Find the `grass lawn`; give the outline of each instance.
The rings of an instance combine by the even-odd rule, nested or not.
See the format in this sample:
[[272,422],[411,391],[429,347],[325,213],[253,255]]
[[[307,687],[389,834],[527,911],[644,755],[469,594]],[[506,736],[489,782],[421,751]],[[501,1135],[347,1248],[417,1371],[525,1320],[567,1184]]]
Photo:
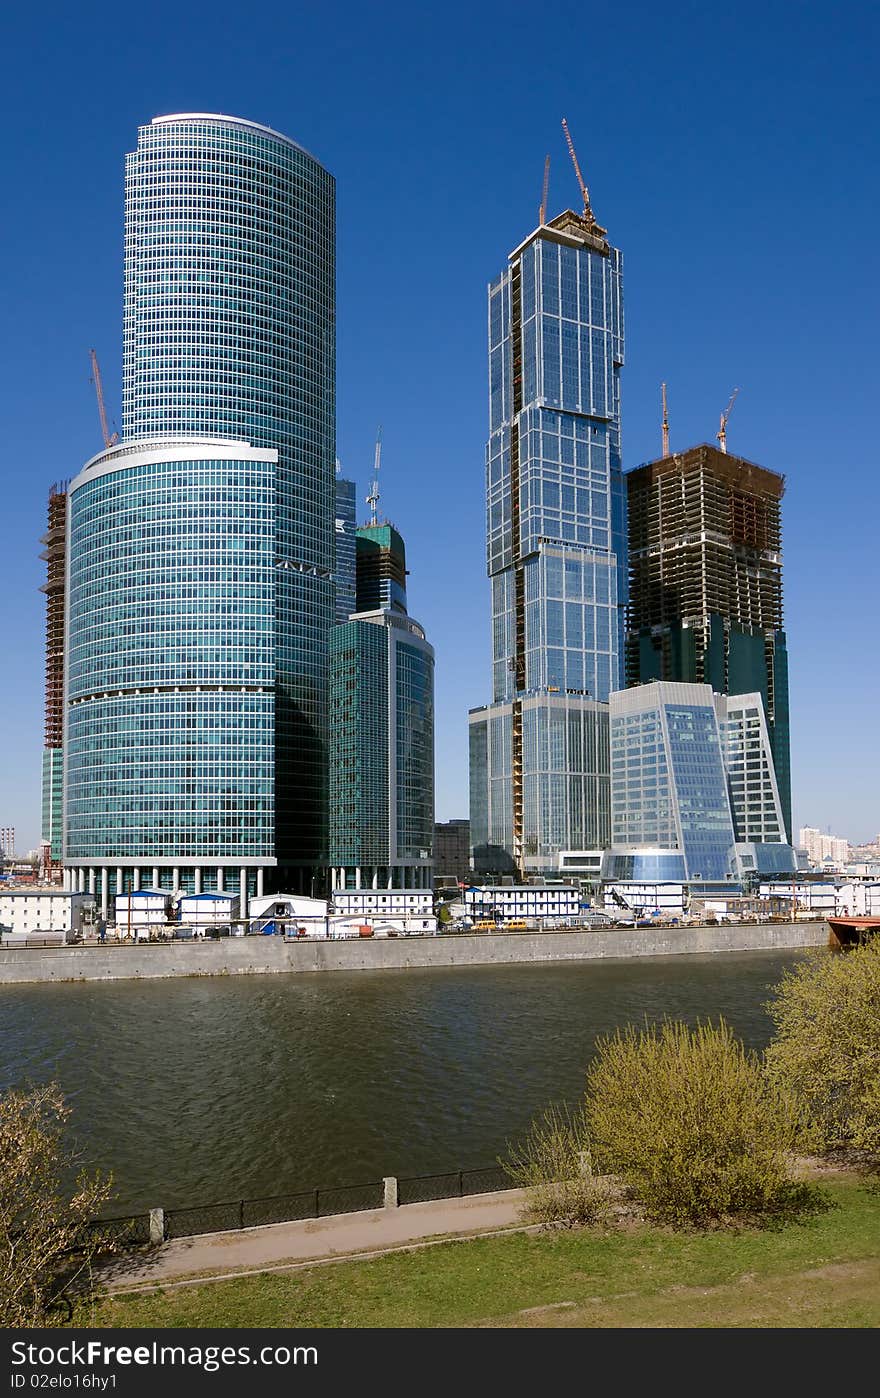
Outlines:
[[455,1242],[367,1261],[356,1261],[103,1300],[76,1319],[79,1324],[109,1327],[549,1327],[875,1327],[880,1325],[880,1190],[872,1180],[840,1175],[822,1182],[822,1190],[832,1207],[801,1222],[766,1231],[685,1233],[644,1226],[617,1232],[586,1229]]

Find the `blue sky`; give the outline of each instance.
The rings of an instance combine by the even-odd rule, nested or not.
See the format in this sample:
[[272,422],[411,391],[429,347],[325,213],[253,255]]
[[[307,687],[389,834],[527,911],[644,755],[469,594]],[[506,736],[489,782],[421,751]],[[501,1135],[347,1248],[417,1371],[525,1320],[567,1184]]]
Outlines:
[[101,445],[87,350],[98,349],[111,417],[120,418],[123,162],[141,124],[162,113],[205,110],[239,114],[283,130],[309,149],[336,175],[338,190],[338,451],[366,496],[377,424],[383,424],[383,507],[407,538],[410,605],[437,649],[437,818],[467,815],[467,710],[490,699],[489,594],[484,564],[483,461],[486,426],[485,286],[536,222],[545,153],[551,152],[550,212],[578,202],[559,122],[567,116],[599,219],[625,255],[627,361],[623,379],[623,440],[627,468],[660,454],[659,381],[668,381],[673,448],[712,439],[733,386],[742,388],[727,429],[729,449],[787,475],[784,523],[786,616],[791,660],[794,820],[863,840],[880,831],[880,692],[877,427],[877,9],[867,5],[742,0],[735,8],[691,3],[447,3],[442,6],[180,3],[49,5],[5,10],[0,63],[3,217],[0,594],[5,622],[0,665],[0,824],[16,824],[20,850],[38,843],[43,659],[43,567],[38,556],[49,484],[72,475]]

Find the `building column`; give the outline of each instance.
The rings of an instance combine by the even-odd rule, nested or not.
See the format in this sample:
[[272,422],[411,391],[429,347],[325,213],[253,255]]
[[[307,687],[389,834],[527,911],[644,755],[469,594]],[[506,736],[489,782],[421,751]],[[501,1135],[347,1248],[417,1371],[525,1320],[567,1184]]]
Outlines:
[[109,882],[108,875],[108,870],[105,865],[101,870],[101,915],[106,921],[108,914],[108,905],[109,901],[108,894],[108,886]]
[[117,866],[116,871],[116,895],[118,896],[123,890],[123,870],[121,866]]
[[94,896],[96,891],[96,871],[94,867],[88,869],[88,890],[90,895]]
[[239,899],[240,903],[239,912],[239,917],[243,919],[248,917],[247,880],[247,870],[244,866],[240,872],[240,878]]
[[152,871],[152,886],[155,890],[159,888],[159,871],[158,867],[154,867]]
[[194,892],[196,895],[200,895],[202,890],[202,872],[201,867],[197,866],[194,870]]
[[81,893],[85,891],[85,870],[81,866],[77,871],[77,891]]
[[224,875],[223,866],[217,866],[217,892],[220,893],[224,892]]
[[256,886],[258,899],[264,897],[264,871],[262,867],[257,869],[257,879]]
[[378,866],[373,866],[371,886],[373,890],[378,890]]
[[141,872],[139,867],[135,867],[133,871],[132,880],[132,885],[133,891],[140,891],[140,874]]
[[173,874],[173,881],[172,886],[174,893],[180,889],[180,871],[179,867],[175,867],[172,872]]

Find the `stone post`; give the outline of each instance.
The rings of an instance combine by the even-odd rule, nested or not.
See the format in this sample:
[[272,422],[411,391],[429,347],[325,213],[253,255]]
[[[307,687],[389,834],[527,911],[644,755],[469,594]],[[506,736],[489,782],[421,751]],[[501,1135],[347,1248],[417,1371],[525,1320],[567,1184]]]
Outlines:
[[164,1216],[164,1209],[160,1207],[151,1209],[149,1213],[149,1226],[150,1242],[152,1245],[161,1244],[164,1240],[165,1235]]
[[384,1177],[383,1181],[384,1191],[384,1208],[397,1208],[399,1204],[398,1178],[394,1177]]

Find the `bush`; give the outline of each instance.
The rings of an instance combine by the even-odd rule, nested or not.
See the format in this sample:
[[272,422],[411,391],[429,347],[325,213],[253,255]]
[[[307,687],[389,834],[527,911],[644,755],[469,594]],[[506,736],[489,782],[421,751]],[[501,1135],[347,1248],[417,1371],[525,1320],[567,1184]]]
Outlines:
[[71,1195],[63,1188],[62,1177],[69,1172],[74,1157],[62,1146],[62,1128],[71,1111],[54,1083],[28,1092],[10,1091],[0,1099],[0,1326],[7,1328],[39,1328],[61,1325],[70,1318],[69,1292],[81,1300],[90,1296],[91,1264],[102,1240],[85,1226],[109,1197],[111,1181],[79,1174]]
[[607,1216],[609,1200],[608,1184],[594,1175],[584,1112],[582,1107],[572,1112],[565,1106],[550,1106],[531,1124],[528,1134],[521,1143],[509,1146],[509,1159],[499,1162],[514,1184],[526,1190],[525,1215],[537,1222],[567,1226],[600,1222]]
[[876,937],[853,949],[833,955],[818,953],[786,974],[767,1008],[777,1031],[766,1053],[768,1069],[777,1081],[792,1091],[802,1110],[804,1146],[821,1151],[854,1150],[880,1156],[880,938]]
[[796,1136],[796,1114],[786,1094],[769,1080],[758,1057],[746,1051],[723,1020],[692,1029],[681,1023],[668,1022],[638,1030],[631,1026],[599,1041],[597,1057],[588,1072],[585,1117],[599,1167],[615,1172],[640,1200],[649,1218],[679,1226],[746,1218],[754,1221],[801,1207],[816,1196],[804,1186],[791,1183],[787,1158]]

